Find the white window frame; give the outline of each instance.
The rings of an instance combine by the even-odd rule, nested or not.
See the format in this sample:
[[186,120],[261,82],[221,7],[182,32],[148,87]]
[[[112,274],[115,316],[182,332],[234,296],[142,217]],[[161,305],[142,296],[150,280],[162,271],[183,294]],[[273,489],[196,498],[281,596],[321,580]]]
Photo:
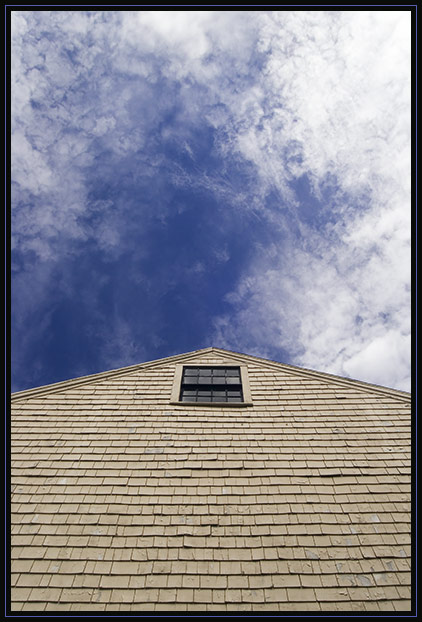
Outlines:
[[[227,407],[231,408],[251,406],[253,405],[251,396],[250,387],[246,365],[237,364],[229,365],[230,364],[219,365],[203,363],[187,362],[184,364],[177,364],[175,367],[175,372],[172,389],[170,405],[181,405],[184,407],[212,407],[216,406],[220,407]],[[180,401],[181,386],[183,370],[184,367],[203,367],[222,368],[233,367],[240,368],[240,375],[242,387],[243,398],[243,402],[190,402]]]

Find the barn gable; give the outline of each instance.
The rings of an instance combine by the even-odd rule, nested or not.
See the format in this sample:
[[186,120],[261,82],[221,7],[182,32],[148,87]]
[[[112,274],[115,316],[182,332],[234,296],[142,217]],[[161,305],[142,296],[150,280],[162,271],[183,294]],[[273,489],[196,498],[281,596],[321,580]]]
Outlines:
[[[409,516],[410,440],[410,394],[214,348],[202,350],[22,392],[12,396],[12,611],[377,611],[410,611],[410,520]],[[237,404],[182,403],[174,399],[177,370],[184,367],[243,368],[250,392],[250,402]]]

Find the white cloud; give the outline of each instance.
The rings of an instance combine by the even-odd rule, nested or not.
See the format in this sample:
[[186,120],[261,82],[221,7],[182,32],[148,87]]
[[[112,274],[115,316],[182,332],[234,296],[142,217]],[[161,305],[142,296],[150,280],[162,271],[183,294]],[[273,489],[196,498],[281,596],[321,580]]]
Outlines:
[[407,390],[410,390],[409,373],[409,361],[410,335],[403,335],[397,331],[390,330],[381,336],[375,338],[363,347],[363,349],[349,359],[344,365],[344,370],[350,377],[361,378],[365,378],[367,382],[395,387],[403,387]]
[[[271,357],[275,348],[283,348],[289,356],[289,362],[302,366],[410,391],[410,369],[409,365],[410,331],[409,312],[410,296],[399,271],[394,271],[394,262],[373,254],[369,260],[350,269],[348,258],[353,256],[353,248],[343,248],[343,257],[335,256],[320,257],[290,247],[276,263],[265,257],[248,276],[243,278],[236,292],[227,298],[233,307],[233,312],[217,320],[213,341],[221,346]],[[382,352],[383,356],[376,365],[375,352]]]
[[[221,345],[267,355],[271,347],[285,348],[293,363],[344,375],[354,373],[358,378],[410,390],[410,14],[406,12],[277,12],[261,15],[260,46],[270,56],[254,104],[237,107],[239,134],[232,134],[232,147],[256,164],[262,181],[268,188],[275,187],[280,195],[280,208],[288,207],[288,213],[302,234],[297,238],[283,209],[272,218],[283,234],[278,248],[264,251],[240,281],[237,290],[228,297],[233,306],[233,313],[217,319],[213,339]],[[328,174],[335,178],[336,199],[330,210],[336,221],[316,228],[300,216],[300,206],[289,183],[306,173],[315,196],[323,200],[322,188]],[[392,351],[380,363],[378,371],[369,371],[377,353],[385,355],[389,347]]]

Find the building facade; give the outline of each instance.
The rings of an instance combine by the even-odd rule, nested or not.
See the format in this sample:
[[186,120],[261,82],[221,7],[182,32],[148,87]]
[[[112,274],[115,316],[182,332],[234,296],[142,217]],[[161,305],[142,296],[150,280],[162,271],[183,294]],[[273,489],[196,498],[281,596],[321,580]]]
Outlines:
[[14,394],[12,398],[12,611],[147,612],[169,611],[348,612],[410,611],[410,394],[215,348],[206,349]]

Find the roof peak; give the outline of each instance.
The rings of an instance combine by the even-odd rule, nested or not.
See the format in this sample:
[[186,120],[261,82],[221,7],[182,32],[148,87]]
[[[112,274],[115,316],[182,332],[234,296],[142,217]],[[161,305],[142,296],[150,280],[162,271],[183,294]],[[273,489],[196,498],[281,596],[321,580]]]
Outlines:
[[129,373],[146,368],[153,367],[167,363],[193,359],[200,355],[211,352],[235,359],[242,359],[250,362],[254,361],[262,365],[278,368],[282,368],[294,374],[318,379],[324,382],[331,382],[345,386],[353,385],[356,389],[365,390],[391,396],[408,401],[411,397],[409,393],[340,376],[287,364],[257,356],[234,351],[214,346],[204,348],[170,356],[116,369],[75,378],[47,385],[36,387],[13,393],[12,400],[22,399],[45,393],[65,390],[79,385]]

